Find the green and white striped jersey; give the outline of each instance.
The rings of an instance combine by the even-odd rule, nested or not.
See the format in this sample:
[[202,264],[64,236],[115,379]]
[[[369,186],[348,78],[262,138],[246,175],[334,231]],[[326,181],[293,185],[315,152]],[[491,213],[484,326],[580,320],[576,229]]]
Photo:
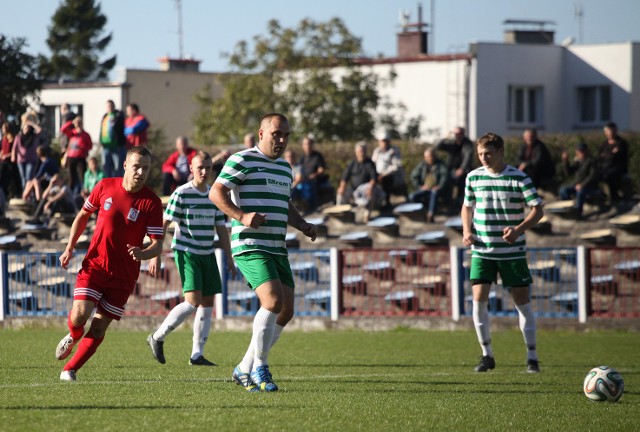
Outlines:
[[214,253],[215,225],[225,225],[225,216],[208,197],[209,186],[205,192],[199,191],[191,181],[177,188],[171,195],[163,216],[165,220],[175,222],[176,227],[171,246],[174,249],[201,255]]
[[517,259],[526,257],[526,242],[524,233],[512,244],[507,243],[502,237],[504,228],[520,224],[525,218],[524,206],[534,207],[543,203],[531,180],[526,174],[512,166],[508,165],[500,174],[493,174],[484,167],[477,168],[469,173],[466,178],[464,205],[468,207],[474,207],[472,231],[474,241],[472,247],[472,256],[477,257],[496,260]]
[[246,227],[236,220],[232,220],[231,243],[232,255],[236,256],[245,252],[258,250],[277,255],[287,255],[285,239],[287,229],[289,202],[293,178],[291,166],[283,158],[272,159],[264,155],[257,147],[241,151],[233,155],[228,159],[216,181],[221,183],[230,189],[232,202],[246,213],[255,212],[266,215],[266,222],[257,229]]

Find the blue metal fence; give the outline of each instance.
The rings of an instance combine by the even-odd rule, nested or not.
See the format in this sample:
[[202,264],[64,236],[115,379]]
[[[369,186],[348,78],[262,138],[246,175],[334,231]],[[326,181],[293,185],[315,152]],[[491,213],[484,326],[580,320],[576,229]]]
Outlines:
[[[552,248],[530,248],[528,252],[528,262],[533,281],[530,287],[533,308],[537,315],[543,317],[578,317],[578,282],[576,262],[577,248],[556,249]],[[516,316],[517,312],[514,305],[509,288],[502,285],[499,279],[492,287],[489,298],[489,310],[491,315],[498,316]],[[464,309],[461,313],[467,316],[471,316],[472,310],[472,292],[469,277],[470,254],[465,252],[463,260],[464,276]]]
[[[316,316],[323,317],[379,315],[433,315],[448,316],[471,315],[471,288],[469,280],[470,253],[465,249],[431,248],[403,250],[399,249],[388,250],[363,248],[338,251],[334,255],[328,250],[290,250],[289,258],[295,282],[295,316]],[[584,319],[588,316],[611,317],[640,317],[640,248],[531,248],[528,252],[528,260],[533,279],[531,294],[534,309],[539,317],[560,317]],[[71,307],[76,275],[85,253],[77,252],[66,271],[59,265],[57,252],[8,251],[1,253],[3,317],[16,317],[50,315],[65,316]],[[181,284],[172,256],[169,251],[165,255],[161,277],[150,277],[144,264],[134,292],[127,305],[126,315],[164,315],[181,300]],[[253,316],[259,307],[258,299],[241,274],[233,278],[223,270],[222,312],[224,316]],[[509,290],[499,282],[492,288],[489,305],[490,314],[494,316],[515,316],[516,312]],[[332,290],[332,279],[337,286]]]

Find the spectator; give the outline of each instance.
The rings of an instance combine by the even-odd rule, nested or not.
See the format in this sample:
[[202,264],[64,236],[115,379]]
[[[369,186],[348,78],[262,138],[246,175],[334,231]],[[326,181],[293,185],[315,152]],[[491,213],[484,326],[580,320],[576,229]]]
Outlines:
[[411,194],[409,200],[413,202],[426,204],[427,210],[426,221],[432,223],[437,210],[438,198],[447,192],[449,184],[449,171],[442,161],[439,160],[433,148],[428,148],[424,151],[423,160],[413,170],[411,174],[411,180],[416,191]]
[[343,173],[337,192],[336,204],[350,203],[352,200],[357,206],[365,208],[364,221],[368,221],[372,210],[380,206],[384,198],[384,192],[377,183],[378,176],[376,171],[376,167],[372,160],[367,157],[367,146],[366,142],[358,142],[355,146],[355,158],[352,160]]
[[102,118],[100,130],[100,143],[103,147],[102,154],[103,171],[106,178],[111,177],[121,177],[123,174],[123,163],[126,150],[125,146],[124,125],[124,117],[121,111],[115,109],[115,105],[112,100],[108,100],[106,104],[107,111]]
[[19,197],[22,191],[20,179],[17,166],[12,160],[11,156],[15,138],[15,133],[10,123],[5,121],[1,125],[2,135],[0,153],[0,186],[4,194],[5,199],[8,199],[12,197]]
[[252,133],[246,133],[243,140],[243,145],[245,149],[250,149],[254,147],[255,145],[255,135]]
[[289,164],[291,166],[293,179],[291,187],[291,199],[298,209],[310,198],[303,189],[302,184],[301,164],[297,160],[296,153],[292,150],[289,149],[284,152],[283,157]]
[[589,154],[588,148],[585,143],[580,143],[576,146],[575,153],[575,158],[573,163],[569,162],[569,157],[566,151],[562,151],[562,167],[565,177],[572,177],[571,181],[560,188],[559,193],[562,200],[569,200],[576,196],[576,207],[578,220],[582,218],[583,208],[586,199],[597,191],[597,182],[598,176],[596,163]]
[[375,165],[378,176],[378,182],[381,186],[384,193],[384,206],[387,208],[391,207],[390,196],[395,193],[406,195],[406,186],[399,148],[391,145],[391,137],[386,134],[378,140],[379,146],[374,150],[371,158]]
[[455,187],[456,191],[454,196],[457,204],[461,204],[464,197],[464,189],[466,176],[471,170],[473,161],[474,149],[474,145],[471,141],[465,134],[465,129],[462,127],[456,127],[453,131],[453,140],[447,139],[438,143],[435,150],[447,152],[448,156],[446,164],[450,172],[452,182],[451,186]]
[[289,164],[291,166],[292,170],[293,181],[292,186],[292,190],[296,188],[301,182],[302,178],[301,169],[301,164],[298,162],[296,154],[293,150],[288,149],[284,152],[283,157]]
[[[300,168],[300,179],[296,182],[300,184],[299,189],[303,191],[308,206],[307,211],[314,211],[318,205],[319,190],[322,188],[330,188],[328,183],[329,177],[326,173],[326,164],[323,155],[314,149],[314,139],[310,136],[306,136],[302,141],[302,146],[303,154],[299,162]],[[296,183],[295,177],[293,182]]]
[[[72,120],[77,116],[73,111],[72,112],[68,103],[63,103],[60,107],[61,124],[63,125]],[[59,137],[59,141],[61,153],[63,155],[66,153],[68,145],[69,139],[63,132]]]
[[211,178],[215,180],[222,170],[223,167],[227,160],[231,156],[231,152],[228,150],[223,150],[211,158],[212,162],[212,174]]
[[63,165],[67,170],[69,177],[71,191],[75,194],[80,194],[82,190],[84,176],[87,169],[87,157],[93,145],[90,135],[84,130],[82,117],[76,116],[74,119],[67,122],[62,126],[61,131],[64,135],[68,137],[68,148],[63,158],[64,162]]
[[69,213],[74,213],[77,211],[74,194],[68,186],[65,177],[63,173],[59,173],[54,175],[51,179],[49,184],[42,194],[42,197],[35,212],[33,222],[36,223],[41,223],[42,214],[46,213],[45,221],[48,221],[54,214],[58,212],[66,214]]
[[555,164],[548,149],[544,143],[539,140],[536,129],[532,128],[527,128],[523,134],[523,142],[520,152],[518,169],[529,176],[538,190],[542,188],[549,190],[553,190],[555,186],[554,184],[555,172]]
[[42,146],[48,146],[47,138],[38,123],[37,115],[32,112],[28,112],[22,116],[22,124],[20,133],[15,137],[12,152],[11,161],[17,164],[23,190],[26,186],[27,182],[32,179],[39,159],[37,154],[36,149]]
[[606,139],[602,144],[600,148],[599,155],[601,179],[608,187],[608,193],[611,206],[617,206],[620,199],[619,193],[624,191],[625,183],[629,183],[628,174],[628,163],[629,153],[628,144],[624,139],[619,136],[616,123],[610,122],[605,125],[604,132]]
[[42,199],[42,193],[49,184],[52,177],[60,171],[60,169],[57,159],[51,156],[51,149],[47,146],[41,145],[36,150],[36,154],[40,161],[35,171],[33,178],[27,182],[23,192],[22,200],[30,200],[32,192],[37,203]]
[[126,138],[127,148],[135,146],[145,146],[148,140],[147,131],[150,126],[150,124],[145,116],[140,113],[139,107],[136,103],[132,103],[126,106],[126,116],[124,124],[124,133]]
[[100,168],[96,157],[90,157],[88,160],[88,168],[85,172],[84,176],[82,194],[81,192],[82,197],[86,199],[90,194],[93,189],[98,182],[104,178],[103,172]]
[[171,154],[162,165],[163,181],[162,195],[169,196],[175,188],[182,185],[188,181],[190,176],[190,166],[191,160],[197,151],[189,146],[189,142],[186,137],[181,136],[176,139],[176,151]]

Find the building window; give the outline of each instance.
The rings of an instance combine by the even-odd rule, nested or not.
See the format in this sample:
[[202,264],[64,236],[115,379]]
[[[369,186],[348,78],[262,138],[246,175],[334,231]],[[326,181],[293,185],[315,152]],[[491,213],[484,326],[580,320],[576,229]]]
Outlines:
[[[62,127],[63,123],[62,115],[60,109],[60,105],[51,105],[47,106],[44,106],[43,119],[43,124],[48,130],[53,132],[52,135],[54,137],[59,137],[60,133],[60,128]],[[82,116],[83,114],[83,105],[70,104],[70,110],[77,115]]]
[[525,126],[541,126],[542,119],[543,95],[543,91],[542,87],[515,86],[509,86],[508,97],[508,123],[512,125]]
[[588,87],[577,87],[577,106],[578,122],[581,124],[600,124],[611,120],[611,88],[608,86],[592,86]]

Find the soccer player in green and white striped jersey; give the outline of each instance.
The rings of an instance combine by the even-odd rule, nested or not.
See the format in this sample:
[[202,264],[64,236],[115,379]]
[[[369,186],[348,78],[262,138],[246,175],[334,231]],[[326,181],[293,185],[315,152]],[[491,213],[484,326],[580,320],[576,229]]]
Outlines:
[[[215,256],[214,243],[216,232],[219,238],[219,243],[225,254],[227,270],[235,275],[236,271],[231,254],[229,235],[225,225],[225,216],[209,199],[209,186],[207,182],[211,175],[212,164],[210,155],[204,152],[198,152],[191,160],[190,169],[194,179],[176,189],[171,195],[164,214],[164,235],[173,222],[176,228],[171,247],[174,251],[176,265],[181,278],[184,301],[173,308],[159,328],[146,338],[155,359],[164,365],[165,361],[163,346],[165,337],[176,328],[195,311],[192,353],[188,364],[203,366],[216,365],[203,357],[203,351],[209,335],[215,294],[221,292],[221,280]],[[150,262],[149,271],[152,275],[158,275],[162,258],[158,257]]]
[[282,157],[287,147],[290,131],[289,122],[283,114],[271,113],[261,119],[257,146],[234,154],[227,161],[210,192],[211,199],[232,221],[232,251],[237,265],[258,297],[261,305],[254,319],[252,339],[243,360],[234,370],[232,377],[236,383],[251,391],[277,391],[279,387],[273,382],[268,363],[268,353],[279,338],[284,326],[292,319],[294,312],[294,282],[284,241],[288,224],[314,240],[316,236],[315,226],[306,222],[290,201],[292,178],[292,168]]
[[[536,323],[530,300],[529,285],[532,281],[526,258],[525,231],[536,224],[543,216],[542,202],[530,178],[522,172],[504,162],[504,143],[501,137],[490,132],[477,140],[477,153],[482,166],[470,172],[466,178],[464,201],[461,212],[463,227],[463,244],[471,247],[472,253],[470,278],[473,292],[473,321],[483,354],[475,370],[480,373],[496,367],[492,349],[488,308],[488,300],[491,284],[496,282],[498,272],[505,287],[509,287],[519,315],[519,321],[527,349],[527,371],[533,373],[540,372],[536,348]],[[530,207],[530,212],[525,216],[525,207]]]

